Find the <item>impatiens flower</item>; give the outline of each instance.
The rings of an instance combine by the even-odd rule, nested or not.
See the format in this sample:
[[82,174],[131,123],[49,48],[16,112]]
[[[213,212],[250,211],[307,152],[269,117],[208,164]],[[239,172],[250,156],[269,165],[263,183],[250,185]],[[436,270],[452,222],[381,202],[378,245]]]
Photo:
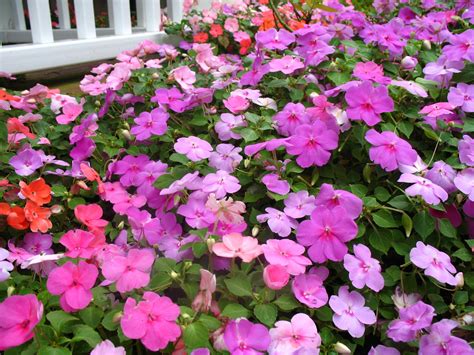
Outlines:
[[153,292],[146,291],[143,296],[143,300],[137,303],[134,298],[129,297],[125,303],[123,314],[120,321],[121,327],[124,335],[131,339],[140,339],[142,343],[148,350],[157,351],[165,348],[169,342],[175,342],[181,334],[181,328],[175,323],[180,313],[179,307],[171,301],[171,299],[165,296],[160,296]]
[[386,87],[382,85],[375,88],[370,81],[365,81],[358,86],[352,87],[347,90],[345,97],[345,99],[348,105],[347,112],[348,117],[353,120],[363,120],[368,126],[373,126],[381,121],[381,113],[388,112],[392,112],[394,109],[394,104],[388,93],[388,91]]
[[349,273],[349,277],[355,287],[360,289],[366,286],[378,293],[384,286],[384,279],[381,273],[381,269],[379,261],[371,257],[371,252],[369,248],[362,244],[358,244],[353,246],[354,256],[347,254],[344,257],[344,267]]
[[228,31],[232,33],[237,32],[239,29],[239,24],[237,19],[232,17],[227,17],[224,24],[224,28]]
[[27,201],[24,210],[24,214],[27,221],[30,222],[30,231],[35,232],[41,231],[39,232],[46,233],[52,226],[52,222],[48,219],[51,215],[51,210],[48,208],[42,207],[31,201]]
[[122,159],[113,164],[112,170],[114,174],[121,175],[120,180],[121,184],[126,187],[131,186],[137,186],[137,176],[141,173],[143,169],[150,161],[147,155],[142,154],[137,156],[127,155]]
[[456,87],[451,87],[448,96],[448,102],[455,107],[459,107],[465,112],[474,112],[474,85],[470,85],[463,83],[458,83]]
[[310,118],[308,114],[304,105],[300,103],[293,103],[289,102],[291,103],[286,104],[282,111],[278,112],[272,119],[277,122],[277,129],[280,134],[285,136],[289,136],[295,133],[297,128],[301,125],[310,123]]
[[394,133],[390,131],[384,131],[380,133],[373,129],[366,132],[365,139],[374,146],[370,148],[369,153],[370,159],[375,163],[380,165],[385,171],[392,171],[397,169],[400,164],[404,164],[406,165],[413,164],[416,160],[418,155],[408,142],[400,138]]
[[212,152],[209,158],[209,166],[213,167],[219,170],[223,170],[231,174],[238,166],[243,159],[241,155],[239,154],[242,150],[242,148],[233,146],[232,144],[220,144],[216,146],[216,151]]
[[243,115],[235,115],[228,113],[224,113],[220,115],[220,120],[215,124],[214,128],[218,136],[221,141],[227,141],[231,139],[240,139],[241,135],[233,131],[233,128],[246,126]]
[[46,181],[42,178],[38,178],[40,179],[35,180],[29,184],[22,181],[18,182],[21,189],[20,191],[23,196],[24,197],[32,201],[38,205],[41,206],[50,202],[51,200],[51,187],[44,182]]
[[261,254],[262,254],[262,249],[258,242],[256,238],[242,236],[242,234],[238,233],[233,233],[222,236],[222,242],[214,244],[212,250],[216,255],[227,258],[233,258],[238,257],[242,259],[242,261],[249,263],[250,262]]
[[374,312],[368,307],[364,306],[365,300],[361,294],[355,291],[349,292],[348,286],[339,287],[338,296],[333,295],[329,300],[329,305],[334,312],[333,318],[333,322],[340,330],[347,330],[352,337],[357,338],[362,337],[365,331],[365,325],[373,325],[376,321],[376,317]]
[[467,168],[457,174],[457,175],[454,179],[454,183],[457,188],[468,196],[469,200],[474,201],[474,168]]
[[5,260],[9,257],[10,253],[6,249],[0,248],[0,282],[2,282],[6,280],[10,277],[10,273],[8,273],[14,269],[14,268],[13,264]]
[[15,295],[8,297],[2,302],[0,304],[0,350],[4,351],[11,348],[18,346],[32,339],[34,335],[34,329],[41,319],[43,314],[43,304],[37,299],[36,295],[30,294],[25,295]]
[[98,276],[98,272],[97,267],[80,260],[77,265],[69,261],[63,265],[52,270],[47,281],[47,289],[51,294],[60,296],[60,304],[64,311],[69,312],[74,312],[86,308],[90,303],[92,299],[92,294],[91,289],[94,285]]
[[288,75],[299,69],[303,68],[305,67],[304,63],[298,58],[287,55],[281,58],[273,59],[268,63],[270,72],[281,72]]
[[467,135],[464,135],[462,140],[458,141],[459,159],[462,163],[472,167],[474,167],[474,139]]
[[410,294],[404,294],[401,289],[398,285],[395,290],[395,293],[391,297],[395,306],[399,309],[406,308],[414,304],[420,300],[421,300],[421,295],[420,295],[416,293]]
[[431,325],[429,334],[423,335],[420,340],[420,344],[419,355],[428,355],[437,354],[441,355],[458,354],[473,354],[474,352],[469,343],[465,340],[451,335],[452,330],[460,325],[455,321],[450,319],[444,319]]
[[28,176],[34,173],[38,169],[44,165],[44,164],[39,153],[31,148],[27,148],[18,153],[10,159],[9,164],[15,169],[15,173],[21,176]]
[[180,90],[174,87],[170,89],[164,88],[160,88],[155,91],[155,96],[152,97],[150,101],[158,103],[161,107],[166,109],[168,108],[175,112],[179,113],[184,111],[188,104],[184,100],[184,94],[180,92]]
[[293,316],[290,321],[277,321],[274,328],[269,331],[272,340],[268,351],[270,355],[307,353],[316,355],[319,354],[319,348],[321,344],[321,338],[314,322],[307,314],[299,313]]
[[428,305],[421,301],[419,301],[414,304],[406,308],[399,309],[399,319],[394,320],[389,324],[387,332],[388,337],[397,342],[408,342],[416,339],[417,336],[421,330],[429,327],[435,314],[435,310],[432,306]]
[[69,102],[71,103],[66,103],[62,108],[62,114],[57,116],[56,119],[57,122],[62,125],[66,125],[70,123],[76,119],[82,112],[83,108],[82,104],[78,104],[74,102]]
[[267,265],[263,271],[263,278],[265,285],[269,288],[274,290],[278,290],[286,286],[289,280],[290,276],[288,272],[285,267],[278,265]]
[[228,110],[234,114],[238,114],[243,112],[247,110],[250,104],[250,102],[244,97],[240,95],[232,95],[225,99],[223,101],[224,105]]
[[91,351],[90,355],[126,355],[126,353],[125,348],[121,346],[117,347],[115,347],[113,343],[109,340],[105,340],[95,346],[95,348]]
[[396,349],[391,347],[387,347],[382,345],[379,345],[374,348],[373,346],[367,355],[400,355],[400,352]]
[[268,190],[272,192],[280,195],[284,195],[288,194],[290,190],[290,186],[288,182],[285,180],[280,180],[280,179],[279,175],[275,174],[266,174],[262,179],[262,183],[266,186]]
[[344,208],[348,216],[352,219],[357,219],[362,212],[363,204],[361,199],[355,195],[347,191],[343,190],[334,190],[333,186],[327,183],[323,183],[320,188],[319,194],[315,197],[314,204],[316,206],[321,206],[331,210],[336,207],[340,206]]
[[450,58],[463,59],[474,62],[474,29],[470,29],[456,35],[452,35],[449,39],[450,45],[445,46],[442,51],[444,56],[445,55]]
[[206,141],[194,136],[190,136],[192,137],[181,138],[180,137],[174,145],[175,152],[186,155],[186,157],[192,161],[196,162],[205,159],[209,158],[211,151],[213,150],[211,145]]
[[419,112],[420,114],[436,118],[444,115],[448,115],[452,114],[455,107],[451,104],[447,102],[439,102],[437,103],[425,106]]
[[132,127],[130,133],[136,136],[137,141],[142,141],[147,139],[154,135],[160,136],[164,134],[167,130],[167,121],[169,117],[169,114],[160,108],[156,108],[149,112],[142,112],[138,117],[133,120],[137,125]]
[[205,269],[200,269],[200,275],[201,277],[199,290],[197,294],[192,303],[192,308],[197,312],[208,312],[211,307],[212,297],[213,294],[216,290],[216,276],[207,270]]
[[92,256],[94,252],[99,245],[95,235],[89,232],[78,229],[74,229],[76,230],[71,230],[66,233],[60,238],[59,243],[65,246],[67,250],[65,255],[72,258],[79,258],[77,257],[88,259]]
[[298,223],[293,218],[289,217],[284,213],[280,211],[270,207],[269,207],[264,210],[268,213],[262,214],[257,216],[257,221],[260,223],[267,221],[269,227],[271,231],[277,234],[281,237],[286,237],[290,234],[292,229],[297,229]]
[[290,275],[297,275],[305,273],[306,266],[312,265],[311,260],[304,256],[305,248],[299,244],[289,239],[280,240],[274,239],[268,239],[262,248],[265,258],[271,265],[279,265],[284,267]]
[[151,269],[155,260],[155,255],[150,249],[131,249],[126,256],[117,255],[109,259],[104,260],[102,267],[102,272],[107,281],[116,282],[116,287],[118,291],[122,293],[147,286],[150,280],[150,275]]
[[285,206],[284,211],[287,216],[294,218],[301,218],[310,215],[316,207],[315,202],[315,196],[309,196],[308,192],[304,190],[294,193],[290,193],[284,201]]
[[438,161],[433,164],[431,169],[426,173],[425,177],[430,180],[435,184],[439,186],[444,189],[447,193],[451,193],[457,190],[454,184],[454,179],[456,176],[456,171],[448,164],[442,161]]
[[322,277],[318,274],[314,273],[308,273],[306,274],[296,275],[292,284],[292,291],[297,300],[302,303],[311,308],[319,308],[325,305],[328,301],[328,295],[326,290],[323,285],[324,278],[326,277]]
[[234,224],[238,224],[245,223],[244,219],[241,215],[245,212],[246,208],[245,204],[241,201],[235,201],[235,203],[231,197],[225,199],[217,200],[215,194],[211,193],[207,201],[205,206],[214,213],[218,221],[225,223]]
[[88,205],[77,205],[74,209],[74,213],[79,222],[87,226],[89,230],[93,233],[103,233],[109,221],[102,219],[103,211],[101,206],[97,204],[90,204]]
[[436,205],[447,200],[448,198],[448,194],[443,188],[429,180],[422,177],[411,174],[405,173],[400,176],[397,182],[402,182],[414,184],[412,186],[408,187],[405,191],[408,196],[420,196],[429,204]]
[[428,97],[428,94],[424,88],[419,84],[415,82],[411,81],[395,80],[391,80],[390,85],[399,87],[403,88],[412,94],[416,96],[418,96],[424,98]]
[[435,81],[439,83],[442,88],[449,87],[449,83],[454,73],[459,73],[464,67],[464,62],[458,57],[449,57],[445,55],[441,55],[436,62],[432,62],[428,63],[423,69],[423,73],[425,74],[425,79]]
[[441,283],[446,283],[453,286],[456,286],[457,282],[453,274],[456,274],[456,269],[452,264],[450,258],[446,253],[442,252],[430,245],[426,245],[422,242],[418,241],[415,248],[411,249],[410,254],[410,259],[413,263],[415,265],[423,269],[425,274],[434,278]]
[[184,216],[187,224],[194,228],[205,228],[209,226],[215,222],[215,216],[213,212],[208,209],[205,205],[206,201],[196,198],[190,198],[186,204],[179,207],[177,211],[178,214]]
[[360,62],[357,63],[354,68],[353,75],[357,78],[364,81],[368,80],[382,84],[386,84],[390,82],[389,78],[384,76],[383,67],[371,61],[366,63]]
[[181,66],[172,70],[169,77],[170,79],[174,79],[181,87],[185,92],[193,88],[193,85],[196,81],[196,76],[195,72],[191,70],[188,66]]
[[219,169],[216,173],[211,173],[205,176],[202,182],[203,186],[202,191],[209,193],[215,193],[216,198],[222,198],[229,194],[234,193],[240,190],[241,186],[238,179],[227,172]]
[[263,325],[252,323],[246,319],[240,318],[241,319],[231,320],[226,326],[224,334],[224,340],[228,351],[233,355],[251,355],[262,354],[267,350],[271,340],[268,330]]
[[315,121],[312,125],[304,124],[297,127],[294,134],[290,136],[288,143],[287,150],[289,154],[298,156],[296,160],[299,166],[306,168],[313,166],[324,166],[329,160],[331,155],[329,151],[336,149],[338,145],[338,134],[326,126],[326,124],[321,121]]
[[330,210],[326,208],[317,208],[312,212],[310,220],[303,221],[299,226],[297,232],[297,239],[299,243],[305,246],[310,246],[308,253],[309,257],[315,262],[322,263],[328,260],[337,261],[341,261],[347,253],[348,249],[345,243],[353,239],[357,234],[358,230],[357,225],[348,215],[343,207],[338,206]]
[[258,45],[266,49],[271,50],[282,50],[286,49],[289,45],[295,41],[295,35],[292,33],[284,29],[282,29],[279,31],[273,28],[266,31],[260,31],[255,35],[255,39]]

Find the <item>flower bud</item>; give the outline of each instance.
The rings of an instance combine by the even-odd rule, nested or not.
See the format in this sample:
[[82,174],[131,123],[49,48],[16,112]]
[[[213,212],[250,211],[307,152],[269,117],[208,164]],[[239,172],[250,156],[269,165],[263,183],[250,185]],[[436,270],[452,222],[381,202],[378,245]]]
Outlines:
[[418,60],[416,58],[408,56],[405,56],[401,61],[401,68],[405,70],[413,70],[416,66],[418,64]]
[[260,226],[256,225],[252,228],[251,235],[252,233],[252,237],[256,237],[258,235],[259,231],[259,227]]
[[450,310],[454,310],[456,307],[456,305],[455,305],[451,303],[452,304],[448,304],[450,305],[448,306]]
[[50,210],[52,214],[59,214],[63,212],[64,211],[64,207],[60,205],[56,205],[58,204],[54,205],[53,205]]
[[25,95],[29,94],[29,91],[27,90],[25,90],[21,92],[21,95]]
[[455,278],[457,282],[456,287],[461,288],[464,286],[464,277],[462,272],[458,272],[455,276]]
[[14,293],[15,289],[15,287],[13,286],[9,286],[7,289],[7,297],[9,297]]
[[424,49],[431,50],[431,42],[428,40],[423,40],[422,44]]
[[112,319],[113,323],[117,323],[120,322],[121,318],[122,318],[123,314],[122,312],[118,312],[118,313],[114,315]]
[[36,103],[36,99],[35,98],[31,98],[26,101],[31,104],[32,104]]
[[472,313],[468,314],[466,314],[462,317],[462,321],[463,321],[465,325],[470,325],[474,324],[474,317]]
[[94,102],[95,106],[100,107],[101,106],[101,102],[98,100],[97,100]]
[[131,140],[132,138],[132,137],[129,130],[124,129],[120,129],[122,130],[119,130],[119,135],[127,140]]
[[334,344],[334,349],[337,353],[342,354],[351,354],[351,350],[344,344],[340,342],[336,342],[338,343]]
[[250,164],[250,160],[249,159],[245,159],[244,162],[244,167],[247,168],[248,168],[249,164]]
[[158,79],[159,78],[159,74],[155,72],[156,73],[154,73],[150,76],[154,79]]
[[209,252],[212,252],[213,245],[216,243],[215,239],[211,238],[208,238],[206,241],[206,243],[208,247]]
[[280,265],[269,265],[264,268],[263,275],[263,279],[267,287],[274,290],[278,290],[284,287],[288,283],[290,275],[286,270],[286,268]]
[[179,274],[174,271],[171,271],[170,276],[171,278],[175,280],[179,278]]
[[125,224],[124,221],[122,221],[118,224],[117,229],[122,230],[123,229]]

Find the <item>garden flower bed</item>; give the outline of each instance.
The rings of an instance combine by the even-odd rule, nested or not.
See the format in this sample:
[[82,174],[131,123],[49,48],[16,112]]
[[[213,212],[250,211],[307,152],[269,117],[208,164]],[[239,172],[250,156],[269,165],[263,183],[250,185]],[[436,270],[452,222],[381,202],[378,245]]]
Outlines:
[[474,230],[474,63],[474,8],[469,0],[451,4],[423,1],[417,6],[401,1],[378,1],[365,13],[337,1],[283,3],[237,8],[217,4],[209,12],[193,13],[174,31],[195,31],[178,47],[147,42],[118,55],[116,64],[100,64],[81,80],[82,97],[68,96],[39,84],[24,92],[0,90],[0,145],[1,149],[0,201],[0,350],[8,354],[139,354],[155,352],[170,354],[415,354],[472,354],[474,272],[471,267]]

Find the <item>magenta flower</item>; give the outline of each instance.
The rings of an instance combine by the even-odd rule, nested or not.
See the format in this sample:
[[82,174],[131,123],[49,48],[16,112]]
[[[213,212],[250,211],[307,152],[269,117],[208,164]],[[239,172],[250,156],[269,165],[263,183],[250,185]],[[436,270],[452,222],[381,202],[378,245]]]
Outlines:
[[441,355],[458,354],[470,354],[474,353],[469,343],[465,340],[451,335],[452,330],[460,325],[455,321],[450,319],[444,319],[431,325],[429,334],[423,335],[420,340],[420,344],[419,355],[428,355],[437,354]]
[[281,72],[287,75],[291,74],[297,70],[305,67],[304,63],[297,57],[293,57],[288,55],[286,55],[281,58],[277,58],[273,59],[268,63],[270,72]]
[[56,119],[57,122],[62,125],[66,125],[72,122],[81,114],[83,110],[83,106],[74,102],[69,102],[71,103],[66,103],[62,108],[62,114],[57,116]]
[[325,305],[328,301],[328,295],[326,290],[323,285],[323,282],[327,275],[322,276],[316,273],[307,273],[295,276],[294,280],[292,284],[292,291],[297,300],[302,303],[311,308],[319,308]]
[[402,164],[409,165],[414,163],[417,159],[418,155],[408,142],[400,138],[394,133],[390,131],[384,131],[380,133],[371,128],[365,135],[366,140],[374,146],[369,151],[370,159],[375,163],[381,165],[382,168],[387,171],[392,171],[397,169]]
[[271,29],[264,31],[260,31],[255,35],[255,39],[258,46],[271,50],[283,50],[287,48],[291,44],[295,41],[295,35],[288,31],[283,29],[278,31],[272,27]]
[[244,116],[240,115],[235,115],[228,113],[224,113],[220,115],[220,120],[215,124],[214,128],[220,140],[227,141],[231,139],[240,139],[241,135],[232,130],[237,127],[242,127],[246,125],[246,123],[244,120]]
[[169,117],[169,114],[160,108],[156,108],[149,112],[142,112],[138,117],[133,120],[137,125],[132,127],[130,132],[135,135],[137,140],[141,141],[145,140],[149,138],[153,135],[159,136],[164,134],[167,130],[167,121]]
[[395,80],[391,80],[390,85],[400,87],[406,90],[412,94],[416,96],[418,96],[424,98],[428,97],[428,94],[424,88],[419,84],[415,82],[411,81]]
[[363,81],[371,81],[376,82],[382,84],[386,84],[390,83],[390,78],[384,76],[384,73],[382,65],[379,65],[371,61],[363,63],[364,62],[359,62],[354,66],[353,76]]
[[394,104],[388,93],[387,87],[383,86],[374,87],[370,81],[365,81],[358,86],[349,88],[346,93],[345,98],[348,105],[347,112],[348,118],[355,120],[363,120],[367,125],[372,126],[380,122],[381,120],[381,113],[388,112],[392,112],[394,109]]
[[234,193],[240,190],[241,186],[238,179],[227,172],[219,169],[216,173],[211,173],[205,176],[202,182],[202,191],[209,193],[215,193],[215,197],[219,199],[224,197],[228,194]]
[[209,158],[211,151],[213,150],[211,145],[206,141],[194,136],[183,138],[179,138],[174,145],[174,150],[178,153],[186,155],[186,157],[192,161],[196,162],[205,159]]
[[422,177],[407,173],[403,173],[398,180],[398,182],[412,183],[413,185],[407,188],[405,191],[408,196],[420,196],[429,204],[436,205],[447,200],[448,196],[447,192],[441,187],[437,185],[431,181]]
[[139,175],[143,170],[143,169],[150,161],[147,155],[142,154],[137,156],[127,155],[122,159],[113,164],[112,169],[113,173],[117,175],[121,175],[120,181],[124,187],[137,186],[137,179]]
[[41,157],[40,153],[31,148],[27,148],[19,152],[9,160],[9,164],[15,169],[15,173],[21,176],[28,176],[34,173],[38,169],[44,165]]
[[457,190],[454,184],[454,179],[456,176],[456,171],[448,164],[442,161],[438,161],[433,164],[431,169],[426,173],[425,177],[432,182],[437,185],[444,189],[448,194]]
[[312,212],[310,220],[303,221],[299,226],[297,230],[297,239],[299,243],[305,246],[310,246],[308,253],[309,257],[315,262],[322,263],[328,260],[337,261],[341,261],[347,253],[348,249],[345,243],[353,239],[357,234],[358,230],[357,225],[348,215],[344,208],[340,207],[336,207],[331,210],[324,208],[317,208]]
[[94,265],[81,261],[76,265],[69,261],[63,265],[52,270],[47,281],[47,290],[53,295],[60,295],[60,304],[64,311],[69,312],[74,312],[86,308],[90,303],[92,299],[92,294],[91,289],[94,285],[98,276],[98,270]]
[[316,206],[315,202],[316,200],[314,196],[309,196],[308,192],[304,190],[294,193],[290,193],[284,201],[285,206],[284,211],[287,216],[294,218],[300,218],[311,215]]
[[394,320],[389,324],[387,332],[388,337],[397,342],[408,342],[416,339],[417,336],[421,330],[429,327],[435,314],[435,310],[432,306],[428,305],[421,301],[419,301],[408,307],[399,310],[399,319]]
[[247,110],[250,105],[250,102],[244,97],[240,95],[232,95],[228,97],[228,98],[223,100],[224,105],[228,110],[234,114],[238,114],[243,112]]
[[226,325],[224,333],[224,341],[228,351],[233,355],[250,355],[263,354],[269,347],[271,339],[267,328],[260,324],[256,324],[252,323],[246,319],[242,318],[236,320],[232,320]]
[[65,255],[72,258],[79,258],[77,257],[88,259],[92,256],[97,246],[96,241],[95,235],[89,232],[78,229],[74,229],[76,230],[71,230],[66,233],[60,238],[59,242],[66,247],[67,251]]
[[195,171],[194,173],[189,173],[185,175],[180,179],[173,182],[169,187],[164,189],[160,191],[160,195],[166,195],[173,194],[177,192],[181,191],[187,188],[189,189],[194,187],[195,184],[198,183],[200,184],[201,180],[199,177],[199,171]]
[[286,104],[282,111],[278,112],[272,119],[277,122],[277,129],[280,134],[285,136],[289,136],[295,134],[297,128],[301,125],[310,123],[310,118],[306,111],[306,109],[304,105],[300,103],[293,103],[289,102],[291,103]]
[[273,290],[279,290],[286,286],[289,282],[290,276],[285,267],[278,265],[266,265],[263,270],[263,281],[267,287]]
[[470,85],[463,83],[458,83],[456,87],[451,87],[448,94],[448,102],[455,107],[459,107],[465,112],[474,112],[474,85]]
[[272,192],[280,195],[284,195],[288,194],[290,190],[290,186],[288,182],[285,180],[280,180],[280,179],[279,175],[275,174],[266,174],[262,179],[262,183],[266,186],[268,190]]
[[365,325],[371,325],[376,323],[376,314],[368,307],[364,306],[365,300],[361,294],[355,291],[349,292],[348,286],[339,287],[338,296],[333,295],[329,300],[329,305],[334,312],[333,318],[333,322],[340,330],[347,330],[352,337],[357,338],[362,337],[365,331]]
[[120,323],[124,335],[131,339],[140,339],[142,343],[148,350],[157,351],[165,348],[169,342],[175,342],[181,334],[181,328],[175,323],[180,313],[180,308],[172,302],[170,298],[164,296],[160,296],[153,292],[146,291],[143,296],[143,300],[137,303],[135,299],[129,297],[125,303],[123,314],[121,318]]
[[470,29],[456,35],[452,35],[449,40],[450,45],[445,46],[442,51],[444,56],[445,55],[450,58],[459,58],[474,62],[474,29]]
[[190,198],[186,204],[179,207],[177,211],[178,214],[184,216],[187,224],[194,228],[205,228],[209,226],[215,222],[215,216],[213,212],[208,209],[205,205],[205,201],[195,198]]
[[314,321],[307,315],[303,313],[298,313],[293,316],[290,321],[277,321],[274,328],[269,331],[272,340],[268,351],[270,355],[287,354],[294,354],[300,352],[310,354],[318,354],[321,343],[321,339]]
[[265,209],[266,214],[261,214],[256,217],[258,222],[261,223],[267,221],[269,227],[271,231],[277,234],[281,237],[286,237],[290,235],[291,229],[295,229],[298,227],[298,223],[293,218],[289,217],[284,213],[280,211],[270,207]]
[[469,200],[474,201],[474,168],[467,168],[458,173],[456,177],[454,179],[454,183],[457,188],[468,196]]
[[170,89],[160,88],[155,91],[155,96],[152,97],[150,101],[158,103],[160,107],[165,109],[170,108],[172,111],[180,113],[184,111],[187,108],[188,104],[184,99],[184,94],[180,92],[177,88],[174,87]]
[[299,244],[289,239],[282,240],[272,239],[268,239],[262,248],[265,258],[271,265],[279,265],[285,267],[287,271],[290,275],[297,275],[305,273],[306,266],[312,265],[311,260],[304,256],[305,248]]
[[4,351],[11,348],[18,346],[28,341],[34,337],[34,328],[41,320],[43,313],[43,305],[34,294],[29,294],[25,295],[15,295],[8,297],[2,302],[0,304],[0,350]]
[[422,242],[418,241],[415,248],[412,248],[410,252],[410,259],[413,263],[415,265],[423,269],[425,274],[432,277],[442,283],[446,283],[453,286],[456,286],[457,282],[453,274],[456,274],[456,269],[452,264],[450,258],[446,253],[442,252],[430,245],[426,245]]
[[371,257],[371,252],[369,248],[362,244],[353,245],[354,255],[346,254],[344,257],[344,267],[349,273],[349,277],[354,287],[361,289],[366,286],[378,293],[384,286],[384,279],[381,273],[381,267],[379,261]]
[[328,128],[326,124],[320,121],[315,121],[312,125],[304,124],[297,127],[294,134],[290,137],[287,148],[287,152],[292,155],[298,155],[296,161],[301,167],[306,168],[313,166],[324,166],[329,160],[331,155],[329,151],[337,148],[338,144],[338,134],[332,130]]
[[231,173],[235,170],[242,160],[242,156],[239,154],[242,150],[242,148],[233,146],[232,144],[220,144],[216,146],[216,151],[211,153],[209,160],[209,166],[216,168],[216,169],[225,171]]
[[474,167],[474,139],[467,135],[463,135],[463,139],[458,141],[459,159],[462,163],[472,167]]
[[343,190],[334,190],[333,186],[327,183],[323,183],[320,188],[319,194],[317,196],[314,201],[314,206],[321,206],[331,210],[336,207],[340,206],[344,208],[348,216],[352,219],[357,219],[362,212],[363,204],[361,199],[355,195],[347,191]]

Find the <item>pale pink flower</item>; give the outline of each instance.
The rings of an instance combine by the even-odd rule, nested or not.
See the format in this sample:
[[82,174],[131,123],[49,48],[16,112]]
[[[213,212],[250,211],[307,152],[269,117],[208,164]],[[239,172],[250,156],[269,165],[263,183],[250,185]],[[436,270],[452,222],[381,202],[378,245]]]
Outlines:
[[305,248],[299,244],[289,239],[280,240],[274,239],[269,239],[262,247],[265,258],[271,265],[279,265],[285,267],[289,274],[294,275],[304,274],[307,265],[308,266],[312,264],[311,260],[304,256]]
[[250,262],[261,254],[262,254],[262,249],[258,242],[256,238],[242,236],[240,233],[233,233],[222,236],[222,242],[215,243],[212,250],[216,255],[227,258],[233,258],[237,257],[241,258],[245,262]]
[[95,346],[95,348],[91,351],[90,355],[126,355],[126,353],[125,348],[121,346],[117,347],[115,347],[113,343],[109,340],[105,340]]
[[174,146],[175,152],[186,155],[186,157],[192,161],[196,162],[205,159],[209,158],[212,150],[212,146],[206,141],[194,136],[184,138],[183,137],[178,139]]
[[301,218],[306,216],[311,215],[312,211],[316,208],[315,200],[316,200],[314,196],[309,196],[308,192],[304,190],[294,193],[290,193],[284,201],[285,206],[284,211],[287,216],[294,218]]

